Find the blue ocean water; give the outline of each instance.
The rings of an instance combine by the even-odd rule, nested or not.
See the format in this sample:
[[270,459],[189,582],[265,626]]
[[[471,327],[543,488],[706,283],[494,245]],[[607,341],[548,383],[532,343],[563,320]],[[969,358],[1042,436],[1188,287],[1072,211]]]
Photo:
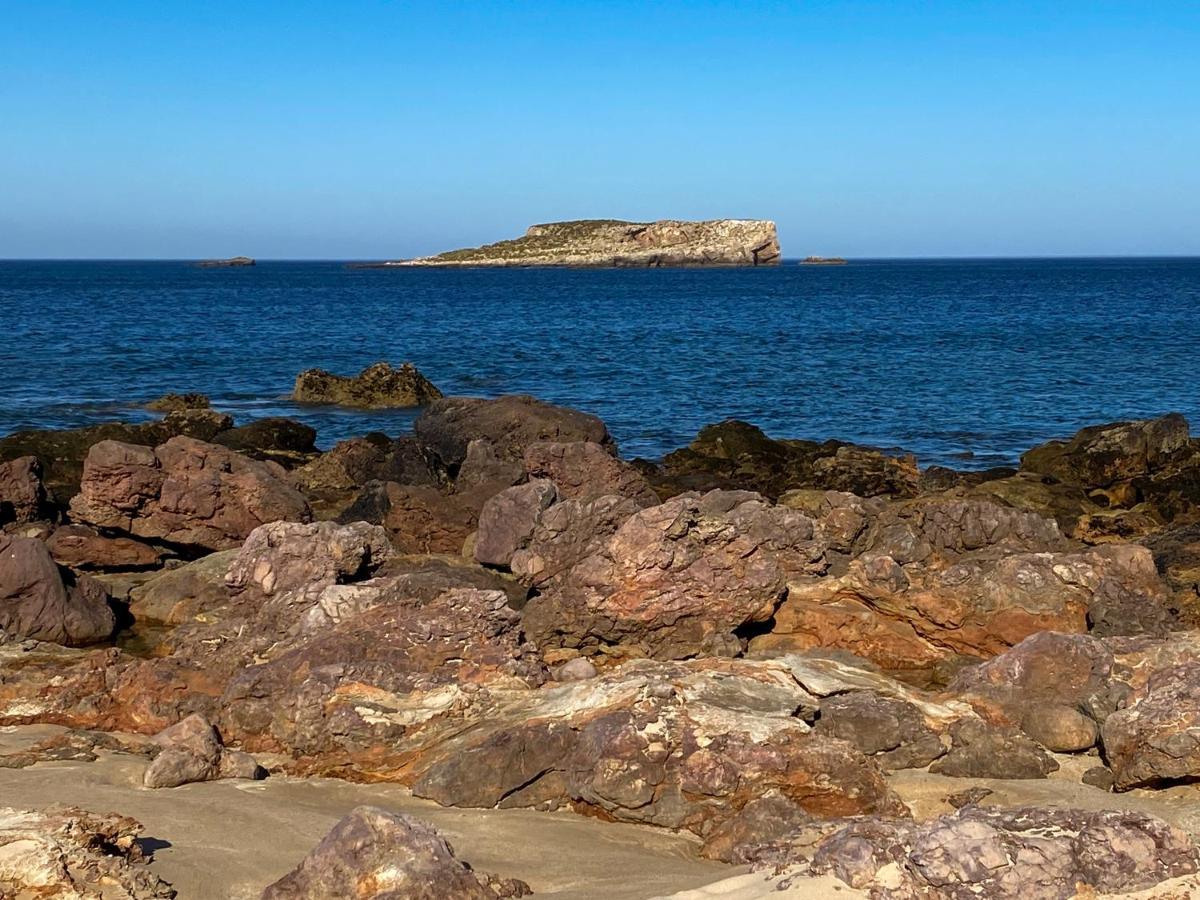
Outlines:
[[856,261],[847,266],[709,270],[367,269],[336,263],[263,262],[246,269],[201,269],[184,262],[0,262],[0,435],[22,427],[58,427],[149,416],[136,405],[167,391],[202,391],[241,422],[267,415],[290,415],[317,427],[320,446],[371,430],[407,432],[412,412],[367,413],[298,406],[286,399],[296,373],[313,365],[348,374],[378,360],[413,361],[444,393],[482,395],[521,392],[591,411],[605,419],[626,456],[656,457],[688,442],[702,425],[728,417],[746,418],[776,437],[835,438],[916,452],[921,462],[971,468],[1013,462],[1024,448],[1092,423],[1178,410],[1200,423],[1200,259]]

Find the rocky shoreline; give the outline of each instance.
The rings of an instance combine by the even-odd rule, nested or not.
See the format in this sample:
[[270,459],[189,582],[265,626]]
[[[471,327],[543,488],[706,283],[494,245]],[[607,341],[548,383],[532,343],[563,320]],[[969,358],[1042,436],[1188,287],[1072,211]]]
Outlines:
[[[178,791],[233,779],[326,779],[393,786],[449,809],[557,811],[688,836],[700,858],[729,865],[727,889],[741,896],[999,897],[1190,896],[1200,863],[1200,442],[1180,415],[1094,427],[1027,451],[1019,468],[969,472],[920,467],[915,458],[850,444],[773,439],[746,422],[718,422],[660,461],[624,460],[600,418],[526,397],[443,398],[422,388],[423,410],[408,436],[365,435],[317,452],[313,430],[283,419],[239,426],[195,395],[163,399],[161,421],[0,437],[0,727],[53,730],[0,756],[13,786],[48,766],[137,765],[127,790]],[[239,889],[261,897],[513,897],[540,890],[545,870],[480,874],[428,824],[362,796],[308,856]],[[34,806],[0,814],[0,894],[50,886],[67,896],[172,897],[111,790],[101,810],[79,795],[65,812]],[[363,373],[389,402],[406,402],[419,373],[388,369]],[[321,402],[374,402],[351,380],[320,373]],[[179,843],[161,823],[151,838]]]

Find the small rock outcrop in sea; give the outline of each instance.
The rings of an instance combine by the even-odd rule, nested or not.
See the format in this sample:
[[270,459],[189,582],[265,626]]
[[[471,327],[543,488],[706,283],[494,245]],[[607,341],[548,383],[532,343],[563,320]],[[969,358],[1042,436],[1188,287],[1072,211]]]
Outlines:
[[809,256],[801,260],[801,265],[843,265],[847,264],[847,259],[840,257],[831,257]]
[[296,377],[292,398],[299,403],[337,405],[365,409],[404,408],[422,406],[442,397],[442,393],[409,362],[396,369],[386,362],[379,362],[368,367],[355,376],[340,376],[318,368],[306,370]]
[[210,399],[202,393],[167,393],[145,404],[147,410],[168,413],[191,409],[207,409],[211,407]]
[[778,265],[781,251],[773,221],[724,219],[704,221],[662,220],[650,223],[637,223],[618,220],[582,220],[532,225],[523,237],[474,248],[449,251],[437,255],[396,262],[389,265],[422,266],[558,266],[593,267],[728,266]]
[[252,258],[243,256],[233,257],[234,258],[203,260],[197,263],[198,267],[209,268],[232,267],[243,267],[256,265],[256,261]]

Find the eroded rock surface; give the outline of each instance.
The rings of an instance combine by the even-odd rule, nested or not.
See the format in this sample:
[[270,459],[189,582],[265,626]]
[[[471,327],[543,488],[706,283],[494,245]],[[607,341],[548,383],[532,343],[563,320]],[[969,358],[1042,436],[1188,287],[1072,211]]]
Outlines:
[[85,575],[76,577],[61,571],[42,542],[31,538],[13,537],[0,533],[0,630],[13,637],[34,639],[72,646],[80,646],[106,640],[115,629],[115,618],[107,593],[99,583]]
[[366,409],[400,408],[421,406],[441,397],[441,392],[410,363],[406,362],[394,369],[388,362],[380,362],[368,367],[355,376],[336,375],[321,369],[310,369],[298,374],[294,385],[293,398],[299,403],[330,404]]

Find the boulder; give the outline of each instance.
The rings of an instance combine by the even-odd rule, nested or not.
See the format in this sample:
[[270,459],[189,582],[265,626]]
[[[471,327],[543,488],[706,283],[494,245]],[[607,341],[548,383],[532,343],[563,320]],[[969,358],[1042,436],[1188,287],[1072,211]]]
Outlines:
[[1189,424],[1180,414],[1169,414],[1160,418],[1093,426],[1082,429],[1068,441],[1052,441],[1027,451],[1022,457],[1021,464],[1025,471],[1052,476],[1060,481],[1089,488],[1108,488],[1119,482],[1147,474],[1164,466],[1189,445]]
[[1049,705],[1028,708],[1020,718],[1021,730],[1039,744],[1052,752],[1072,753],[1090,749],[1098,742],[1099,728],[1095,721],[1076,708],[1064,705]]
[[409,362],[396,369],[386,362],[379,362],[366,368],[357,375],[348,377],[333,374],[321,369],[308,369],[296,377],[292,398],[299,403],[338,405],[363,409],[384,409],[422,406],[441,397],[442,393]]
[[1120,790],[1200,778],[1200,663],[1189,662],[1155,671],[1142,686],[1134,691],[1126,706],[1108,716],[1102,725],[1102,738],[1105,757],[1113,772],[1115,790]]
[[[328,900],[352,897],[361,900],[497,900],[501,897],[516,897],[531,893],[525,885],[478,875],[456,857],[452,848],[433,827],[413,818],[362,805],[343,817],[295,869],[263,890],[262,900]],[[502,894],[493,889],[492,884],[502,888]]]
[[601,445],[585,441],[569,442],[541,442],[530,445],[524,452],[524,468],[530,479],[550,479],[563,499],[591,500],[603,496],[614,495],[628,497],[640,507],[656,506],[660,501],[642,474],[631,464],[617,458]]
[[0,527],[24,524],[53,516],[42,481],[41,466],[34,456],[22,456],[7,462],[0,462]]
[[884,770],[923,767],[945,754],[947,749],[940,737],[927,723],[925,717],[916,706],[902,699],[861,690],[837,694],[822,700],[819,717],[814,728],[815,733],[849,741],[866,755],[875,758]]
[[199,393],[167,393],[146,403],[145,408],[152,411],[167,413],[196,409],[208,409],[211,405],[210,399],[206,395]]
[[88,452],[80,493],[71,501],[71,515],[80,522],[145,538],[206,550],[218,550],[238,546],[258,525],[279,520],[306,521],[312,516],[308,502],[286,481],[283,470],[274,464],[249,459],[227,448],[185,437],[175,437],[156,449],[113,441],[101,441]]
[[536,479],[504,490],[487,500],[480,513],[474,552],[475,559],[483,564],[507,568],[516,552],[527,545],[542,514],[557,498],[556,484],[546,479]]
[[703,496],[683,495],[630,516],[595,552],[579,562],[526,606],[523,620],[528,634],[544,649],[563,647],[595,652],[602,646],[619,649],[627,655],[670,659],[712,653],[727,655],[740,652],[739,629],[769,620],[781,600],[789,577],[818,575],[826,569],[825,546],[811,518],[794,511],[771,506],[756,493],[714,491]]
[[950,728],[951,747],[947,753],[931,765],[930,772],[957,777],[1009,779],[1040,779],[1059,769],[1058,763],[1037,744],[1017,729],[994,725],[975,719],[961,719]]
[[534,443],[584,441],[599,444],[609,452],[615,452],[615,446],[603,422],[594,416],[568,408],[551,405],[524,395],[512,395],[491,399],[451,397],[433,401],[413,423],[417,439],[438,457],[446,467],[455,472],[466,458],[468,445],[472,440],[482,438],[490,442],[500,459],[521,462],[526,449]]
[[143,865],[142,826],[135,820],[113,814],[97,814],[74,808],[33,811],[4,808],[0,810],[0,895],[15,898],[121,898],[125,900],[152,900],[176,897],[176,891]]
[[468,537],[478,528],[478,518],[482,503],[476,496],[457,494],[451,490],[422,484],[412,485],[374,481],[366,484],[356,498],[335,520],[342,523],[365,521],[383,526],[397,550],[403,553],[460,553]]
[[267,775],[248,754],[225,748],[217,731],[204,717],[194,714],[156,734],[153,741],[162,749],[143,773],[143,785],[148,788],[169,788],[191,783],[228,778],[260,779]]
[[115,617],[103,586],[87,576],[63,576],[43,543],[34,539],[0,535],[0,630],[12,637],[52,642],[74,647],[107,640],[115,629]]
[[60,565],[76,570],[121,570],[154,568],[160,565],[165,555],[163,551],[150,545],[129,538],[105,536],[85,525],[64,525],[57,528],[46,541],[47,547],[55,561]]
[[448,477],[435,458],[413,438],[406,437],[393,440],[380,433],[372,433],[365,436],[341,441],[332,448],[292,471],[294,482],[310,501],[319,517],[333,518],[342,513],[358,496],[364,486],[373,481],[390,481],[405,485],[443,486],[449,481]]
[[[806,869],[810,874],[829,874],[872,897],[1014,900],[1068,900],[1073,897],[1115,894],[1153,887],[1161,882],[1197,871],[1199,855],[1186,833],[1144,813],[1128,811],[1090,811],[1056,807],[1003,809],[970,805],[950,814],[920,823],[904,820],[867,819],[849,824],[821,842]],[[777,867],[804,860],[785,840],[759,850],[759,863]]]
[[240,550],[232,549],[209,554],[179,567],[165,570],[130,591],[130,611],[136,620],[175,625],[210,612],[229,603],[230,597],[224,578]]
[[539,590],[565,574],[574,566],[598,551],[623,522],[640,510],[636,502],[626,497],[611,495],[586,501],[566,500],[552,505],[540,515],[525,546],[514,553],[509,562],[512,572],[524,583]]
[[212,442],[260,460],[273,460],[288,469],[306,462],[317,453],[315,445],[316,432],[313,428],[291,419],[280,417],[266,417],[242,426],[226,430],[215,436]]
[[217,434],[232,427],[233,420],[227,415],[208,410],[185,410],[170,413],[161,420],[138,424],[110,423],[73,429],[19,431],[0,438],[0,463],[24,456],[35,456],[42,468],[44,484],[56,504],[65,508],[70,499],[79,491],[85,459],[91,447],[102,441],[109,440],[142,446],[155,447],[177,436],[185,436],[204,441],[212,440]]

